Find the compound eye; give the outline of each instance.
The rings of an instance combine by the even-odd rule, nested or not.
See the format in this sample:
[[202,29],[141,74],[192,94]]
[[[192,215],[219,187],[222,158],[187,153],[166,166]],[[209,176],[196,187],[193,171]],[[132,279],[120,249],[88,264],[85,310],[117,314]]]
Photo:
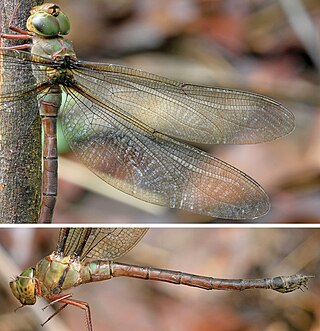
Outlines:
[[70,29],[70,23],[69,19],[60,9],[57,5],[51,4],[46,4],[42,6],[34,7],[31,11],[32,15],[28,18],[27,23],[27,29],[32,32],[38,35],[45,37],[53,37],[61,35],[65,35],[69,33]]
[[57,22],[58,20],[59,28],[59,34],[63,35],[67,35],[69,33],[70,29],[70,23],[69,19],[65,14],[60,11],[59,15],[56,18]]
[[33,15],[28,19],[27,26],[29,30],[39,35],[48,37],[57,36],[59,33],[59,23],[55,17],[48,13],[44,12],[40,12]]

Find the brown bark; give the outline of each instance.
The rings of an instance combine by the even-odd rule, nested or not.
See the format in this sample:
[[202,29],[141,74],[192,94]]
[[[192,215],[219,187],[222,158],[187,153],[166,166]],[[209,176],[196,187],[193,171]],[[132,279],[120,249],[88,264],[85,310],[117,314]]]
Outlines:
[[[19,101],[12,103],[0,104],[0,223],[36,223],[38,219],[41,189],[41,126],[37,103],[35,100]],[[18,3],[20,6],[13,18],[13,25],[25,30],[25,22],[29,15],[30,8],[43,2],[39,1],[4,0],[0,6],[1,14],[1,31],[4,33],[9,33],[8,29],[11,18]],[[0,69],[0,83],[1,93],[10,92],[4,83],[23,84],[35,78],[28,72],[15,71],[4,64]],[[26,41],[2,39],[2,46],[12,46]]]

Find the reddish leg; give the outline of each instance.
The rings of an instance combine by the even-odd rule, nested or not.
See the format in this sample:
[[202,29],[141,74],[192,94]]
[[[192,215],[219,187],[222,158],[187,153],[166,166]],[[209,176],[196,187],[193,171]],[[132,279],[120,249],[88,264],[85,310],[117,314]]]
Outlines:
[[19,34],[0,34],[1,39],[2,38],[9,39],[32,39],[32,36],[31,35]]
[[49,298],[50,302],[44,307],[41,309],[44,310],[50,306],[56,303],[60,302],[65,299],[67,299],[73,296],[71,295],[73,294],[59,294],[61,295],[57,295],[50,297]]
[[12,25],[10,25],[9,28],[11,30],[17,32],[22,35],[27,35],[32,36],[32,32],[30,32],[26,30],[20,29]]
[[[20,39],[32,39],[33,33],[13,26],[12,22],[14,18],[16,15],[17,11],[20,6],[20,5],[21,4],[17,5],[13,13],[12,14],[9,25],[9,29],[13,31],[19,33],[17,34],[0,34],[0,38],[11,39],[17,40]],[[6,49],[25,49],[31,46],[27,45],[22,45],[18,47],[20,48],[7,47],[9,48],[6,47]]]
[[55,303],[63,303],[64,305],[62,306],[42,324],[42,326],[45,324],[49,321],[60,312],[68,305],[72,305],[76,307],[80,308],[84,310],[86,315],[86,322],[88,331],[93,331],[92,324],[91,313],[90,308],[87,302],[82,301],[69,298],[73,295],[71,294],[64,294],[55,296],[49,298],[50,302],[48,305],[43,308],[43,310],[52,305]]
[[30,34],[30,32],[25,30],[20,29],[14,26],[12,23],[14,19],[14,18],[18,16],[17,13],[17,12],[21,5],[21,3],[18,3],[15,7],[10,19],[9,25],[9,29],[13,31],[17,32],[21,34]]
[[9,49],[16,50],[21,50],[28,49],[32,46],[29,44],[24,44],[22,45],[15,46],[11,46],[1,47],[1,49],[2,49],[11,50]]
[[50,316],[45,322],[41,323],[41,326],[43,326],[48,322],[55,316],[60,312],[66,307],[67,307],[68,304],[66,302],[64,305],[59,308],[59,309],[55,311],[55,313]]
[[[32,37],[29,33],[27,34],[20,34],[16,35],[12,34],[0,34],[0,38],[15,40],[17,40],[28,39],[28,40],[32,39]],[[2,47],[0,48],[6,49],[21,50],[30,48],[32,46],[29,44],[22,44],[24,45],[19,45],[6,47]],[[23,31],[22,29],[21,31]],[[26,32],[25,30],[24,32]]]

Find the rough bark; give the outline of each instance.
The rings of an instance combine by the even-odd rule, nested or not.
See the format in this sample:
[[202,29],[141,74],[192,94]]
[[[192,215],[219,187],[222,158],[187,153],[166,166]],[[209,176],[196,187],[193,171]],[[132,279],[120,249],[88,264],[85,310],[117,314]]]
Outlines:
[[[41,129],[37,103],[35,100],[25,102],[21,101],[8,104],[4,104],[0,105],[0,223],[36,223],[38,218],[41,194]],[[1,32],[8,33],[8,26],[17,4],[21,5],[13,19],[13,24],[20,28],[25,29],[25,22],[29,15],[30,8],[43,2],[39,1],[4,0],[0,6],[1,12]],[[26,72],[20,72],[6,68],[5,64],[0,69],[0,87],[3,93],[7,90],[4,83],[9,81],[19,84],[34,79],[30,73]],[[9,40],[2,40],[2,46],[12,46],[25,41]]]

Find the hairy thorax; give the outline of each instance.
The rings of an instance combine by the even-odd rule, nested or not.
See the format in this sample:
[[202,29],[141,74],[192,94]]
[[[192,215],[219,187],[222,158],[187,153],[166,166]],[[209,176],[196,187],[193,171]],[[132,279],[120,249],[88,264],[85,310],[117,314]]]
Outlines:
[[[69,68],[71,62],[77,61],[76,55],[73,49],[72,43],[62,37],[46,38],[38,36],[34,36],[33,43],[31,50],[32,54],[46,58],[56,62],[57,66],[56,67],[50,66],[44,66],[42,68],[50,79],[52,84],[61,84],[68,85],[68,80],[69,82],[73,81],[73,76],[72,72]],[[36,71],[35,74],[37,76]]]

